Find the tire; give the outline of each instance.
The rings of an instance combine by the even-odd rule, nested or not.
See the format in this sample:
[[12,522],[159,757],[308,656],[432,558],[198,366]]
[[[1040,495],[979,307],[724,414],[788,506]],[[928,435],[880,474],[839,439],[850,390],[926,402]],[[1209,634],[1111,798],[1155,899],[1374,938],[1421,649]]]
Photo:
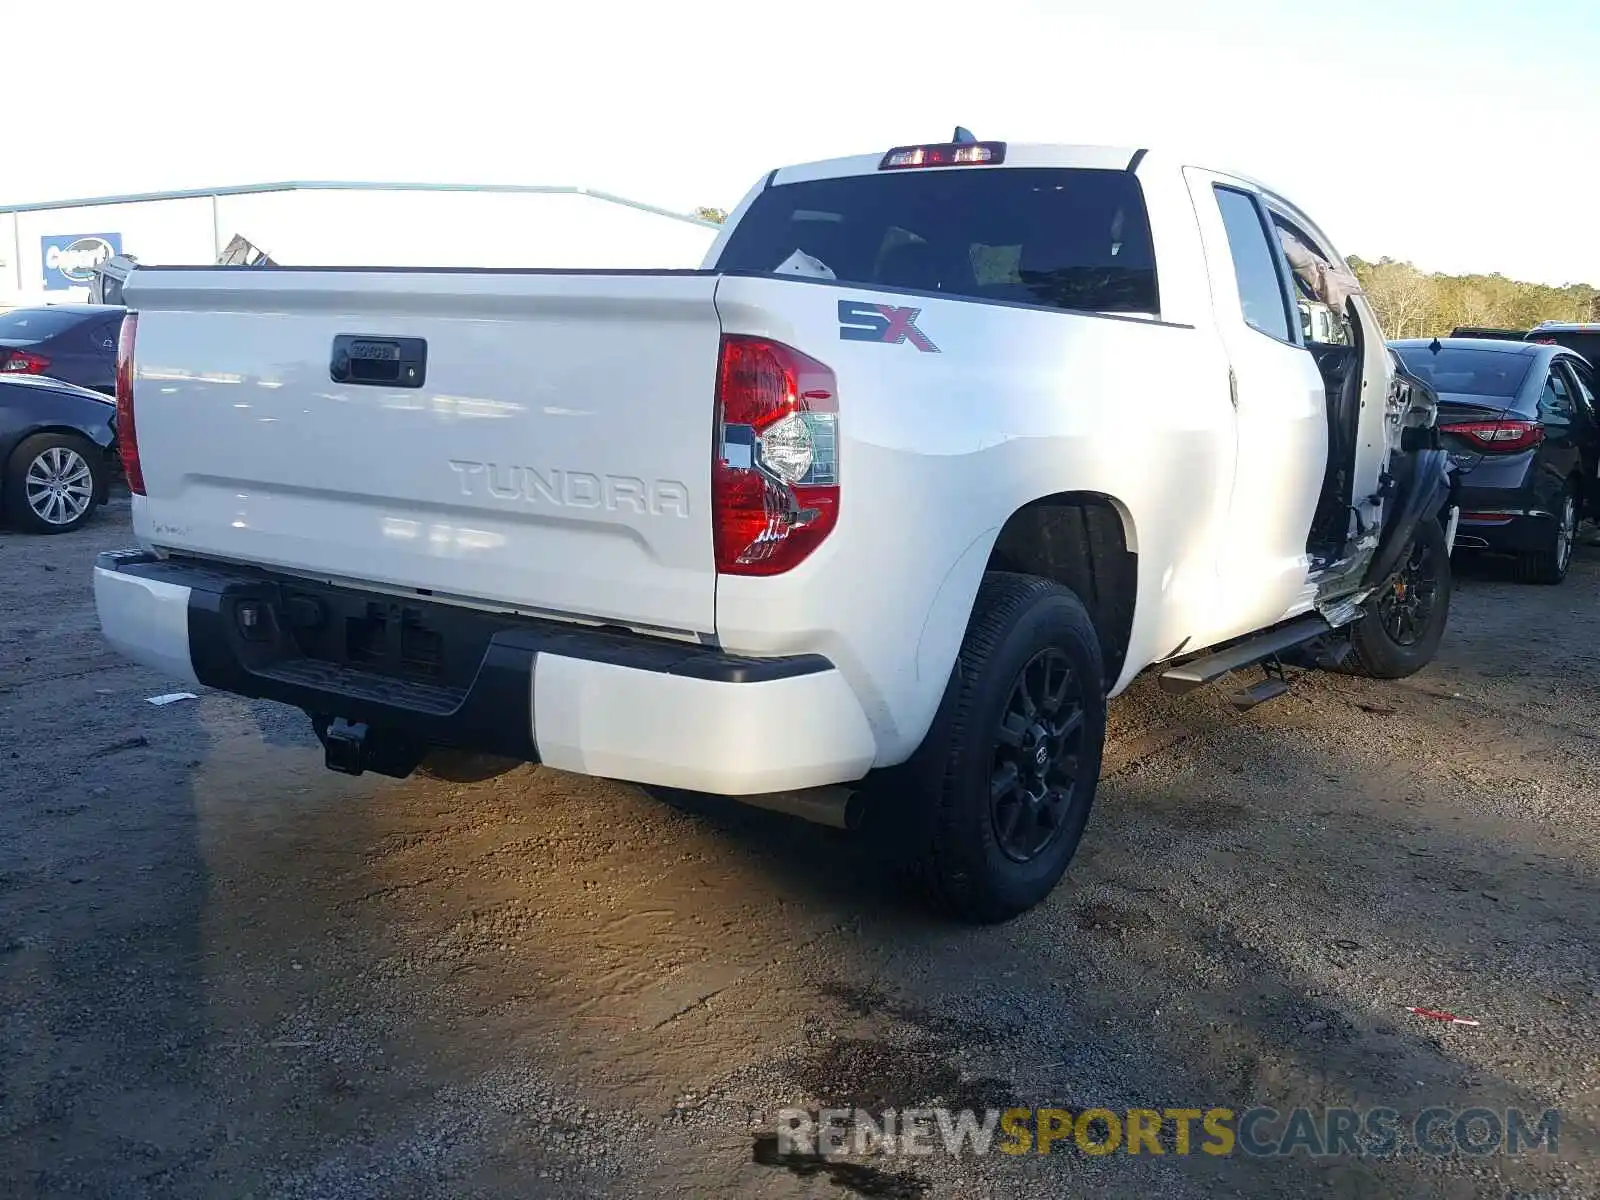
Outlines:
[[1564,581],[1571,563],[1579,521],[1577,486],[1569,481],[1558,502],[1556,519],[1551,522],[1547,543],[1538,550],[1519,555],[1516,560],[1516,575],[1520,582],[1543,585],[1557,585]]
[[1352,627],[1350,672],[1377,679],[1399,679],[1415,674],[1433,660],[1447,625],[1453,582],[1443,527],[1435,519],[1422,522],[1404,556],[1402,574],[1390,588],[1368,600],[1366,614]]
[[[1083,603],[1068,589],[1038,577],[992,571],[984,576],[952,677],[928,735],[910,761],[891,775],[866,813],[867,826],[910,883],[934,908],[963,920],[985,924],[1009,920],[1037,904],[1053,890],[1074,855],[1092,807],[1100,767],[1105,727],[1104,670],[1098,636]],[[1023,696],[1033,703],[1037,719],[1031,726],[1022,722]],[[997,802],[990,797],[997,779],[1010,782]],[[1061,701],[1051,717],[1050,698]]]
[[4,492],[7,514],[12,524],[25,531],[42,534],[66,533],[76,529],[89,520],[108,488],[105,454],[85,437],[59,433],[40,433],[25,439],[12,454],[5,471]]

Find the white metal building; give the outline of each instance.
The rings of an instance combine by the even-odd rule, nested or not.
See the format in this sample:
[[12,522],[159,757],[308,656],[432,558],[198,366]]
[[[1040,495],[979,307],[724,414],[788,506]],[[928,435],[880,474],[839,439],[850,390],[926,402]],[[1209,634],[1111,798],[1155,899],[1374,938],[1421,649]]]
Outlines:
[[95,265],[114,254],[129,254],[145,265],[211,264],[231,239],[240,235],[282,265],[344,265],[585,268],[697,268],[716,234],[716,226],[699,218],[584,188],[529,185],[439,185],[396,183],[286,182],[0,206],[0,307],[85,299]]

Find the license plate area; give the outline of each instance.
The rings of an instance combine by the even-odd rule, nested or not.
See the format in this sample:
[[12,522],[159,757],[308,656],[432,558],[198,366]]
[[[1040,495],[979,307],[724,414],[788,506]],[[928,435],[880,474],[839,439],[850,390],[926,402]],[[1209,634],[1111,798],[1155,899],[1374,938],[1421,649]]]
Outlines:
[[228,588],[222,604],[236,652],[248,669],[259,670],[302,659],[400,681],[454,689],[470,688],[496,633],[519,626],[515,618],[422,600],[358,592],[327,586],[263,581],[237,584]]
[[424,615],[415,606],[377,601],[367,601],[364,612],[344,618],[343,658],[348,664],[419,681],[434,681],[442,676],[444,664],[444,634],[429,625]]

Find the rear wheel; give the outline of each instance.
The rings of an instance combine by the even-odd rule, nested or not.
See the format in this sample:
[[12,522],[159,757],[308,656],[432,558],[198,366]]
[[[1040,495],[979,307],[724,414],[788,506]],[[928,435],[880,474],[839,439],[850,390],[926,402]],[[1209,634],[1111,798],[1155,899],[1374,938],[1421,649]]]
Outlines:
[[1570,482],[1563,492],[1545,537],[1545,543],[1537,550],[1519,555],[1517,559],[1517,575],[1524,583],[1555,585],[1564,581],[1571,563],[1578,527],[1578,499],[1576,486]]
[[1403,560],[1401,570],[1390,585],[1367,601],[1365,615],[1351,629],[1353,671],[1373,678],[1396,679],[1412,675],[1428,664],[1436,653],[1447,625],[1452,589],[1452,578],[1444,531],[1437,520],[1426,520],[1419,526]]
[[984,579],[959,657],[939,712],[921,748],[868,808],[867,819],[915,885],[937,907],[963,919],[985,923],[1008,920],[1038,903],[1054,888],[1075,853],[1089,815],[1097,785],[1105,726],[1105,690],[1099,640],[1084,605],[1069,589],[1037,577],[991,571]]
[[69,434],[45,433],[26,438],[16,449],[7,466],[4,491],[9,518],[18,528],[37,533],[62,533],[78,528],[88,520],[106,490],[105,455],[86,439]]

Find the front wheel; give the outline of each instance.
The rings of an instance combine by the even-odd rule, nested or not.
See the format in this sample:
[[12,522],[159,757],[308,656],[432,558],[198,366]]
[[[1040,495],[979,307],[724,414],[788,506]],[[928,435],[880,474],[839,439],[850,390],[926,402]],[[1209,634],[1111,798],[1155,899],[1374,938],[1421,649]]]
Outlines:
[[1013,918],[1043,900],[1060,880],[1083,835],[1098,781],[1105,727],[1104,671],[1098,636],[1081,600],[1067,588],[1037,577],[992,571],[984,577],[954,672],[931,730],[891,789],[867,810],[908,876],[936,907],[966,920],[988,924]]
[[1426,520],[1418,527],[1398,575],[1386,588],[1367,599],[1365,615],[1354,625],[1351,636],[1354,672],[1374,678],[1395,679],[1407,677],[1424,668],[1435,656],[1447,625],[1452,589],[1452,577],[1444,530],[1437,520]]

